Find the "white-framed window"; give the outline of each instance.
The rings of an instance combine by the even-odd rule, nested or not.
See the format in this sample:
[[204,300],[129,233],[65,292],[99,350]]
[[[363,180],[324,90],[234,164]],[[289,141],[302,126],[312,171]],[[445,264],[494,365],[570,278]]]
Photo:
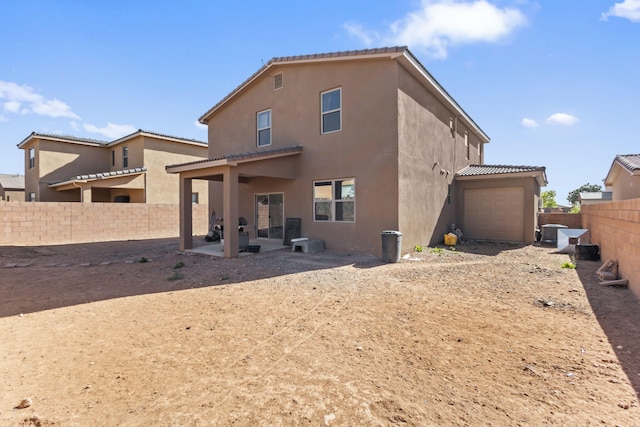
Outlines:
[[451,137],[455,137],[454,120],[453,116],[452,118],[451,116],[449,120],[449,125]]
[[192,204],[199,204],[199,194],[198,192],[194,192],[191,197],[192,199]]
[[314,181],[313,195],[314,201],[314,221],[343,222],[355,222],[355,178],[347,178],[343,179]]
[[466,160],[469,160],[470,156],[470,149],[469,142],[468,133],[469,132],[465,131],[464,136],[465,152]]
[[123,154],[123,168],[128,168],[128,147],[124,146],[126,147],[123,147],[122,156]]
[[35,166],[35,149],[36,148],[32,147],[30,148],[29,149],[29,169],[34,168]]
[[35,192],[30,192],[29,195],[29,201],[33,201],[32,202],[36,201],[36,196]]
[[321,93],[321,132],[322,134],[334,132],[341,130],[341,103],[341,88],[339,88],[326,91]]
[[265,110],[257,113],[257,146],[259,147],[271,145],[271,110]]
[[477,152],[479,160],[479,164],[481,161],[480,162],[481,155],[481,145],[480,141],[478,141],[477,148]]

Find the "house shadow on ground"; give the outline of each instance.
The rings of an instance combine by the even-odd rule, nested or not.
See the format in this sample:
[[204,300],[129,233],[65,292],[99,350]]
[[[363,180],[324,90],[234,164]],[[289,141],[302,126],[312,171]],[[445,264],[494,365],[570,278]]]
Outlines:
[[602,261],[577,260],[576,272],[584,287],[588,300],[597,319],[617,357],[620,364],[639,397],[640,395],[640,301],[628,287],[617,287],[601,285],[596,273],[603,263]]
[[108,242],[36,247],[0,246],[0,318],[112,299],[206,287],[237,284],[286,275],[349,266],[356,268],[374,268],[385,264],[378,258],[370,255],[341,253],[326,251],[314,254],[305,254],[288,249],[228,259],[178,251],[178,239],[156,239],[152,240]]

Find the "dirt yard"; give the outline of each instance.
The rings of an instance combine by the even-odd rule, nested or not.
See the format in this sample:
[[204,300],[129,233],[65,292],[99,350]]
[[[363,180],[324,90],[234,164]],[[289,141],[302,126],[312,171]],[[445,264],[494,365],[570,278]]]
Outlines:
[[374,257],[325,252],[312,255],[279,251],[230,260],[177,252],[177,239],[45,247],[0,247],[0,426],[174,425],[301,426],[461,426],[465,425],[532,426],[640,426],[640,304],[628,289],[602,287],[593,276],[601,262],[579,261],[575,270],[560,267],[571,258],[540,246],[467,245],[438,253],[428,249],[396,264],[384,264]]

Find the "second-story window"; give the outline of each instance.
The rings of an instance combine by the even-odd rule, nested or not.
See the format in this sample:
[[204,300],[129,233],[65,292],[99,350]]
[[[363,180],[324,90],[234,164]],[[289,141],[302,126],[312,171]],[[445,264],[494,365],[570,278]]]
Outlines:
[[123,147],[123,152],[122,150],[123,158],[123,168],[128,168],[128,147]]
[[35,149],[36,148],[32,147],[30,148],[29,149],[29,169],[34,168],[35,166]]
[[341,129],[341,88],[339,88],[324,92],[321,95],[321,133],[323,134],[342,130]]
[[271,110],[266,110],[257,113],[257,145],[260,147],[264,146],[271,145]]
[[111,160],[112,166],[115,166],[115,150],[112,150],[111,153]]

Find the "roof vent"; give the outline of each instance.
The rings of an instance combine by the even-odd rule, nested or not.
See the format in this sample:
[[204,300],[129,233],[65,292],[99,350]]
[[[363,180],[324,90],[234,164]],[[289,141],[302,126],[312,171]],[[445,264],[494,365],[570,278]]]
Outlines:
[[283,84],[283,78],[282,73],[278,73],[280,74],[275,75],[274,80],[274,90],[276,90],[282,88]]

